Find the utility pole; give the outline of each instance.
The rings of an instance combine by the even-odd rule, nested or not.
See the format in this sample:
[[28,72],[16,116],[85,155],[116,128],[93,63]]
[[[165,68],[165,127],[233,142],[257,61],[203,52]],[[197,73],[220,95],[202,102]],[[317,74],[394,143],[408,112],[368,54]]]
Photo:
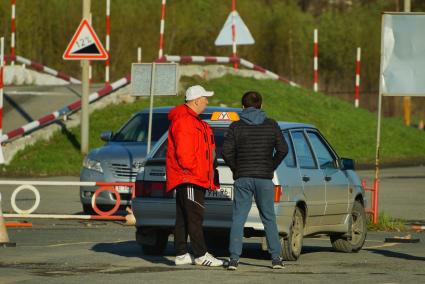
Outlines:
[[[82,89],[81,112],[81,154],[85,155],[88,153],[89,143],[89,60],[85,59],[81,61],[82,69]],[[83,0],[83,16],[88,22],[90,19],[90,0]]]
[[[404,118],[404,122],[406,126],[410,126],[411,122],[411,97],[403,97],[403,102]],[[411,0],[404,0],[404,12],[411,12]]]

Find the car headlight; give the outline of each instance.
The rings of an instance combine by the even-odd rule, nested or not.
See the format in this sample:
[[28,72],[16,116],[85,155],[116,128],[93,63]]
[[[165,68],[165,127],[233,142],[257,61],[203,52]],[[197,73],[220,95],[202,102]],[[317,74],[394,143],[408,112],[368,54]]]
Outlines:
[[92,170],[97,171],[103,173],[103,170],[99,161],[94,160],[90,159],[87,157],[85,157],[83,161],[83,167]]

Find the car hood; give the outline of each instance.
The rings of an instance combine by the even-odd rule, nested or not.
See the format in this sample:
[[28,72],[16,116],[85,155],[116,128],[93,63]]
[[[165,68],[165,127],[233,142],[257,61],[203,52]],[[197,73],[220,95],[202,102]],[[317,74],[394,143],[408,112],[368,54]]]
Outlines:
[[95,149],[89,153],[88,158],[96,160],[102,162],[119,162],[132,163],[135,161],[143,161],[146,156],[146,152],[147,148],[146,144],[138,143],[125,142],[123,143],[111,142],[100,148]]

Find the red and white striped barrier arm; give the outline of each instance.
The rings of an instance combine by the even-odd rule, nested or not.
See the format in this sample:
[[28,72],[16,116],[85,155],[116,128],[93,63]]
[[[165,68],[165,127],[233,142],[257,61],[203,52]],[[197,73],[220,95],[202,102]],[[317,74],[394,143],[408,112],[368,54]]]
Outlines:
[[357,108],[359,107],[360,91],[360,73],[361,55],[361,49],[359,46],[357,49],[356,68],[355,88],[355,107]]
[[158,58],[162,58],[163,56],[163,43],[165,24],[165,14],[166,0],[162,0],[161,13],[160,31],[159,51]]
[[5,38],[1,37],[0,42],[0,138],[2,135],[2,128],[3,110],[3,98],[4,78],[4,39]]
[[286,78],[275,73],[255,64],[248,61],[244,59],[240,59],[240,64],[245,67],[253,70],[258,71],[267,75],[273,79],[281,81],[290,85],[294,87],[301,87],[298,84]]
[[316,28],[314,31],[314,52],[313,50],[314,56],[314,62],[313,79],[313,88],[315,92],[318,92],[318,31]]
[[15,42],[16,20],[16,0],[11,0],[11,54],[14,58],[15,54]]
[[301,87],[298,84],[286,78],[268,70],[252,63],[244,59],[236,57],[230,57],[208,56],[183,56],[169,55],[165,55],[161,61],[174,62],[178,62],[183,64],[190,63],[239,63],[246,68],[261,72],[271,77],[272,79],[279,80],[288,84],[295,87]]
[[[236,0],[232,0],[232,27],[231,25],[232,33],[232,55],[233,57],[237,57],[237,53],[236,36],[236,26],[235,22],[236,12]],[[238,66],[237,63],[234,63],[234,68],[236,68],[237,70]]]
[[62,72],[53,69],[43,65],[39,63],[20,56],[15,56],[9,55],[11,56],[5,56],[5,60],[13,62],[14,61],[24,64],[28,67],[37,71],[51,75],[74,84],[81,84],[81,81],[77,79],[67,75]]
[[414,230],[418,231],[425,230],[425,226],[423,225],[411,225],[411,228]]
[[[25,134],[35,129],[46,125],[56,120],[62,116],[68,114],[77,110],[81,107],[81,100],[77,101],[64,107],[41,118],[37,120],[31,122],[21,127],[11,131],[4,135],[0,136],[0,144],[14,138]],[[114,91],[125,86],[130,83],[131,79],[130,75],[129,75],[113,83],[105,86],[96,92],[92,93],[89,97],[89,101],[90,103],[113,92]]]
[[237,63],[240,61],[239,58],[235,57],[231,57],[209,56],[182,56],[170,55],[166,55],[162,57],[162,61],[175,62],[179,62],[183,64],[188,63]]
[[106,51],[108,55],[108,59],[105,62],[105,84],[109,84],[110,79],[110,73],[109,75],[110,69],[110,0],[106,0],[106,46]]

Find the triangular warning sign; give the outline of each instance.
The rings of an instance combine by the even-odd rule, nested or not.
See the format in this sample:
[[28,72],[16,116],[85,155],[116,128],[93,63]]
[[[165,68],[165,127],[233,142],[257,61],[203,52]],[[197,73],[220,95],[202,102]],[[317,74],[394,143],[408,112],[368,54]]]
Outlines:
[[95,32],[88,22],[87,19],[83,19],[78,27],[67,48],[63,55],[63,59],[70,60],[79,60],[83,59],[98,60],[104,60],[108,59],[108,55],[101,43]]
[[[248,45],[256,43],[249,30],[238,13],[238,12],[234,11],[235,15],[236,37],[236,45]],[[232,11],[228,17],[223,27],[215,41],[215,45],[218,46],[233,45],[232,36]]]

